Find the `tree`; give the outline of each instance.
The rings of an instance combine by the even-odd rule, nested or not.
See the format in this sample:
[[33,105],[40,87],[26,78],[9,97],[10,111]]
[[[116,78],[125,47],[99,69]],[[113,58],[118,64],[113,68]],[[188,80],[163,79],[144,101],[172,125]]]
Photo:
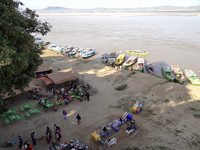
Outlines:
[[34,43],[34,38],[33,34],[39,34],[46,35],[50,30],[51,26],[46,22],[42,22],[38,20],[38,15],[33,11],[27,8],[22,10],[21,6],[24,4],[18,1],[8,0],[1,0],[0,3],[0,100],[2,103],[3,96],[7,93],[12,94],[14,89],[18,89],[23,90],[30,82],[31,78],[35,77],[35,72],[39,66],[42,62],[40,55],[42,52],[42,48]]

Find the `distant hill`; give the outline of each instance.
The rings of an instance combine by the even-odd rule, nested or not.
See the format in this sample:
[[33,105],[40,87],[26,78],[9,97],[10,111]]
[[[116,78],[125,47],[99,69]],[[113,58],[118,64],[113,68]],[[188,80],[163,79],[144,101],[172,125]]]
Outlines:
[[139,12],[200,12],[200,5],[187,7],[169,6],[169,5],[167,6],[150,7],[146,7],[130,8],[102,8],[84,9],[78,9],[72,8],[58,7],[54,6],[45,8],[46,9],[37,9],[36,12],[39,13],[122,13]]

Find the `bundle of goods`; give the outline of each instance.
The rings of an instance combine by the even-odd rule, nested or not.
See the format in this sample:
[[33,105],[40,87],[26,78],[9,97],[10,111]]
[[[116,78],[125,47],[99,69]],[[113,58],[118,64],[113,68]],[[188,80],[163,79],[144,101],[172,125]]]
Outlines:
[[136,102],[132,107],[133,114],[134,113],[136,114],[142,111],[143,110],[143,106],[141,102],[140,101],[136,101]]
[[80,143],[79,140],[75,139],[71,140],[68,142],[67,140],[65,143],[61,144],[60,145],[60,149],[65,148],[69,149],[73,149],[74,148],[76,150],[88,150],[89,148],[89,147],[85,145]]

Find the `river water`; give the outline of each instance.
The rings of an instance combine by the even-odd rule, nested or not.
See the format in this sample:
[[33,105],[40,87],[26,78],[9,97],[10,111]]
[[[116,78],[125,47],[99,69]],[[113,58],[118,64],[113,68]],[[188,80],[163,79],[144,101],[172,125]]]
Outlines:
[[170,65],[175,64],[179,65],[182,67],[191,68],[196,74],[200,76],[200,16],[191,16],[189,15],[179,16],[119,16],[87,15],[83,16],[69,15],[40,15],[40,20],[49,22],[53,27],[50,33],[47,34],[43,39],[60,46],[64,46],[69,45],[82,48],[95,48],[99,53],[93,58],[98,61],[103,53],[115,51],[118,53],[125,53],[126,50],[137,49],[144,50],[150,53],[146,59],[159,69],[161,63],[166,63]]

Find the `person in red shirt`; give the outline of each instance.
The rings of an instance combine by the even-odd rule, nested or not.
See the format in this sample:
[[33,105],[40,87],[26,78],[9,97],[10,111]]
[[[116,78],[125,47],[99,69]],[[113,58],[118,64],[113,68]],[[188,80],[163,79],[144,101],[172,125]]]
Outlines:
[[32,146],[30,144],[28,147],[28,150],[33,150]]

